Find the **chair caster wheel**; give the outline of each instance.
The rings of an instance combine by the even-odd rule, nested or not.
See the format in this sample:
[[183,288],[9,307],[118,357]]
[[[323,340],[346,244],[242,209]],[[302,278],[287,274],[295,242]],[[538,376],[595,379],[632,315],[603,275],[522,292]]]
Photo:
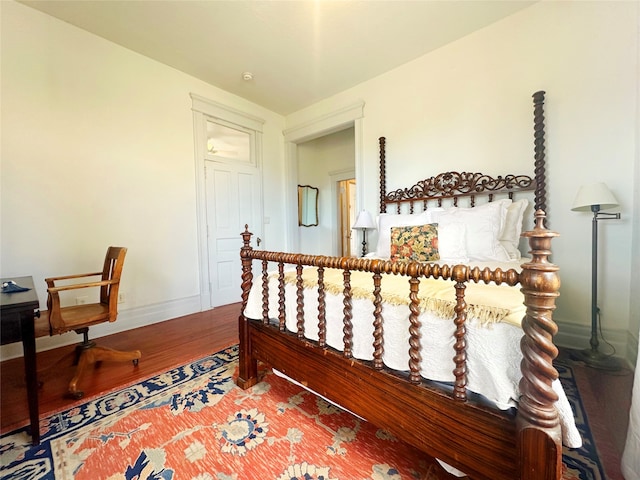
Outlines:
[[134,366],[138,366],[139,362],[139,359],[135,359],[132,361]]
[[68,395],[71,398],[76,400],[80,399],[84,396],[84,392],[80,391],[75,391],[77,392],[69,392]]

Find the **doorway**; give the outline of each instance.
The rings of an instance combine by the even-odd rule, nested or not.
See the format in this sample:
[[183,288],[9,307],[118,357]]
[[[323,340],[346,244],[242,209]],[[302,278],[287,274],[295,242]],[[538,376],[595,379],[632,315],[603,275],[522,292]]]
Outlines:
[[[355,137],[353,128],[347,128],[298,144],[297,181],[299,185],[310,185],[318,190],[318,220],[317,225],[309,227],[298,227],[300,252],[312,254],[337,256],[341,254],[343,240],[340,233],[348,233],[348,215],[341,216],[347,229],[340,228],[340,214],[338,181],[356,178],[354,164],[354,141]],[[351,196],[355,202],[355,191]]]
[[339,234],[339,255],[346,257],[352,256],[352,252],[355,252],[355,240],[351,227],[355,222],[356,183],[355,177],[350,179],[342,180],[338,181],[337,192],[338,190],[338,197],[337,201],[338,205],[338,224],[337,226]]
[[[353,128],[353,166],[354,174],[346,178],[357,178],[356,211],[364,200],[367,180],[364,176],[364,163],[362,137],[364,110],[364,102],[360,101],[356,103],[312,119],[305,120],[296,125],[291,126],[284,131],[285,147],[285,171],[287,188],[285,193],[287,226],[286,233],[286,242],[290,251],[301,251],[302,244],[297,219],[297,186],[300,182],[298,171],[298,166],[300,154],[299,149],[305,142],[349,128]],[[323,196],[331,199],[329,209],[337,216],[336,206],[337,192],[330,196]],[[333,251],[339,252],[337,234],[332,234],[324,237],[331,236]],[[329,226],[333,233],[337,231],[335,219]],[[332,190],[337,189],[337,182],[333,181],[328,188]]]

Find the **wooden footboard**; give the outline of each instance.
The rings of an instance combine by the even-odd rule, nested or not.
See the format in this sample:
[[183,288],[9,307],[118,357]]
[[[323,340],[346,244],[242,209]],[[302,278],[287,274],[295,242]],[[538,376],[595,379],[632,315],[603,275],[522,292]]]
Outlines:
[[[561,478],[561,437],[558,414],[554,404],[557,397],[550,384],[559,376],[551,363],[558,353],[552,341],[557,329],[552,317],[559,286],[558,268],[549,262],[551,239],[558,234],[544,228],[544,212],[536,211],[536,227],[522,235],[529,238],[532,261],[524,264],[522,272],[471,268],[461,265],[453,267],[415,263],[393,263],[388,261],[269,252],[253,250],[250,245],[251,232],[243,232],[242,265],[242,300],[244,313],[253,279],[252,260],[261,260],[263,267],[263,288],[267,288],[267,267],[270,261],[278,265],[282,285],[283,264],[296,265],[298,278],[298,333],[287,332],[284,326],[284,289],[280,295],[280,319],[268,319],[268,305],[263,304],[263,320],[239,319],[240,349],[238,386],[245,389],[258,382],[257,362],[262,361],[432,456],[438,458],[468,474],[472,479],[537,480],[557,480]],[[516,415],[495,409],[475,400],[466,390],[465,285],[469,282],[521,284],[527,313],[523,321],[521,397]],[[422,378],[419,371],[420,351],[418,279],[424,277],[440,278],[456,282],[455,384],[447,391]],[[318,267],[319,273],[325,268],[338,268],[344,270],[344,351],[338,351],[325,345],[322,329],[325,321],[324,295],[321,278],[319,282],[319,308],[316,316],[320,330],[320,341],[311,341],[304,338],[304,311],[301,274],[303,265]],[[389,370],[382,363],[383,342],[379,276],[382,272],[407,276],[410,284],[410,312],[409,373],[405,374]],[[374,360],[363,361],[352,358],[350,348],[352,299],[350,292],[349,276],[352,271],[370,272],[374,279]]]

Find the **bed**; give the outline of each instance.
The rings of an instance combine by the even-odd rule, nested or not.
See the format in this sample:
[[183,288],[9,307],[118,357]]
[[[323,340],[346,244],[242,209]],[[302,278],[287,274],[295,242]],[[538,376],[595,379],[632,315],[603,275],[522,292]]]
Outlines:
[[[546,228],[546,197],[543,92],[533,94],[534,112],[534,175],[489,176],[477,173],[446,172],[423,180],[408,188],[386,192],[386,139],[380,138],[380,198],[379,239],[374,256],[362,258],[334,257],[253,250],[248,225],[242,235],[242,314],[239,320],[240,348],[238,386],[247,389],[259,381],[258,362],[264,362],[284,375],[440,460],[449,470],[476,479],[560,480],[562,444],[577,448],[581,442],[552,361],[558,355],[552,339],[558,328],[551,317],[560,285],[558,267],[550,262],[551,240],[558,234]],[[519,194],[533,195],[534,227],[519,235],[526,203],[515,198]],[[519,258],[520,235],[528,241],[530,258]],[[261,266],[254,276],[253,263]]]

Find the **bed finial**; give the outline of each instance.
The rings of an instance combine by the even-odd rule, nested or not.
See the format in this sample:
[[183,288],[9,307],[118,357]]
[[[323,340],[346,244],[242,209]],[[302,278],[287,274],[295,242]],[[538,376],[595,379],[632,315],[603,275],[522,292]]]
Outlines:
[[385,154],[386,138],[384,137],[379,137],[379,146],[380,168],[380,208],[379,213],[386,213],[386,204],[385,200],[386,194],[386,152]]
[[251,236],[253,235],[248,229],[248,224],[245,224],[245,228],[244,232],[240,233],[243,239],[243,243],[245,247],[249,247],[250,243]]
[[534,211],[541,210],[547,213],[546,196],[546,181],[545,158],[545,141],[544,118],[544,109],[545,91],[538,91],[533,94],[534,104],[534,172],[536,182]]

